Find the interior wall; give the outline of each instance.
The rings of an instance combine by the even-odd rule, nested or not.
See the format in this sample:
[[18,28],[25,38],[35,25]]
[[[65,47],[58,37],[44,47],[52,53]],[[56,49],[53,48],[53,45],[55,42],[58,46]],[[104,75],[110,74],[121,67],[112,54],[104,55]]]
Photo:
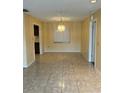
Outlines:
[[[54,43],[53,40],[54,30],[57,30],[54,28],[58,26],[58,22],[42,22],[38,19],[33,17],[26,14],[24,14],[24,28],[23,32],[24,36],[23,41],[24,44],[23,45],[24,48],[23,51],[27,51],[23,54],[24,58],[23,56],[24,65],[27,66],[29,66],[31,64],[35,61],[34,42],[35,38],[34,40],[33,25],[33,24],[37,24],[39,25],[41,30],[40,31],[40,40],[41,54],[44,50],[44,52],[82,52],[83,55],[85,59],[88,59],[88,55],[89,39],[89,28],[90,16],[86,17],[83,21],[84,22],[64,22],[65,26],[69,29],[71,33],[70,35],[71,38],[70,43]],[[99,10],[92,14],[95,16],[93,17],[97,19],[97,26],[96,47],[96,66],[99,70],[101,67],[101,11]]]
[[80,22],[64,22],[64,26],[65,25],[68,30],[69,28],[70,34],[70,43],[54,43],[54,31],[55,31],[57,30],[58,22],[45,22],[44,25],[44,33],[43,31],[44,35],[43,33],[44,37],[43,35],[44,45],[44,52],[81,52],[81,34],[82,26],[81,28],[82,23]]
[[43,54],[43,22],[38,19],[34,17],[30,16],[31,18],[31,26],[32,24],[31,28],[32,26],[31,30],[33,33],[33,37],[32,35],[33,39],[33,42],[35,42],[34,31],[34,27],[33,29],[34,24],[39,26],[39,36],[40,50],[40,54]]
[[97,22],[97,27],[96,40],[96,66],[100,71],[101,69],[101,10],[100,9],[93,14],[94,15],[94,19],[95,17]]
[[[38,24],[41,28],[42,24],[41,26],[41,21],[39,20],[38,19],[26,14],[24,14],[24,27],[23,25],[24,29],[23,27],[24,31],[23,32],[24,36],[23,39],[24,37],[23,42],[25,42],[25,47],[22,47],[25,49],[23,50],[27,52],[23,54],[23,59],[25,59],[25,62],[24,65],[25,63],[24,67],[28,67],[30,65],[34,62],[35,62],[35,57],[34,44],[35,40],[34,36],[34,32],[33,25],[36,24]],[[40,44],[42,44],[42,36],[40,39]],[[41,29],[40,31],[42,31]]]
[[[26,47],[26,37],[25,33],[26,35],[25,30],[25,17],[23,17],[23,67],[26,67],[27,65],[27,53],[26,50],[27,52]],[[23,16],[24,16],[24,15],[23,14]]]
[[82,45],[81,43],[82,47],[81,45],[82,49],[81,47],[82,51],[82,54],[84,58],[88,61],[88,56],[89,42],[89,27],[90,17],[86,17],[83,21],[82,28],[83,28],[82,32],[82,36],[81,41],[82,39]]
[[[97,67],[100,71],[101,67],[101,9],[97,10],[93,15],[94,19],[96,19],[97,23],[97,27],[96,38],[95,41],[96,39],[96,45],[95,43],[96,49],[96,69]],[[82,38],[81,36],[82,40],[82,44],[81,48],[82,50],[82,54],[87,61],[88,59],[88,54],[89,50],[88,52],[89,48],[89,30],[90,20],[90,16],[86,17],[83,21],[82,28],[83,26],[82,34]]]

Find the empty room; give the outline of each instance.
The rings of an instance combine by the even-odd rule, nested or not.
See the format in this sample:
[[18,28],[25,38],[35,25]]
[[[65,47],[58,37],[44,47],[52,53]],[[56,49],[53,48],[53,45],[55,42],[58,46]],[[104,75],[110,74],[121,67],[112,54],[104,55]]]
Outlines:
[[26,93],[101,93],[101,0],[23,0],[23,92]]

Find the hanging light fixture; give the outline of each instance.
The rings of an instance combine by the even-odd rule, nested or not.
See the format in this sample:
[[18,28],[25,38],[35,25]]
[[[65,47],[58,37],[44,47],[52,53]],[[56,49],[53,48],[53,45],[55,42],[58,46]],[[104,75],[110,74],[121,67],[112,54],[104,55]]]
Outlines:
[[58,31],[60,32],[64,32],[65,30],[65,25],[63,23],[62,18],[61,16],[60,22],[58,26]]
[[92,4],[96,3],[96,0],[92,0],[90,1]]

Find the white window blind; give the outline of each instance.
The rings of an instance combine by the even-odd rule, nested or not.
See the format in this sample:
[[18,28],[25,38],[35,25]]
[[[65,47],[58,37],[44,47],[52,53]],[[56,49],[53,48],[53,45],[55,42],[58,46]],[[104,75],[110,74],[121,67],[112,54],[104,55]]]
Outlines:
[[69,43],[70,41],[70,34],[68,30],[66,29],[64,32],[54,31],[54,42],[57,43]]

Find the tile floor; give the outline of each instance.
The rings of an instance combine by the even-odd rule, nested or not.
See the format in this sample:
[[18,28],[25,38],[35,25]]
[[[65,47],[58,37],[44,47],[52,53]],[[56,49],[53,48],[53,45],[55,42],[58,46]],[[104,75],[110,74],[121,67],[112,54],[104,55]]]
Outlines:
[[101,85],[100,73],[92,67],[92,65],[87,63],[82,57],[80,53],[44,53],[46,54],[36,56],[36,62],[32,64],[29,68],[24,69],[23,76],[23,93],[100,93]]

